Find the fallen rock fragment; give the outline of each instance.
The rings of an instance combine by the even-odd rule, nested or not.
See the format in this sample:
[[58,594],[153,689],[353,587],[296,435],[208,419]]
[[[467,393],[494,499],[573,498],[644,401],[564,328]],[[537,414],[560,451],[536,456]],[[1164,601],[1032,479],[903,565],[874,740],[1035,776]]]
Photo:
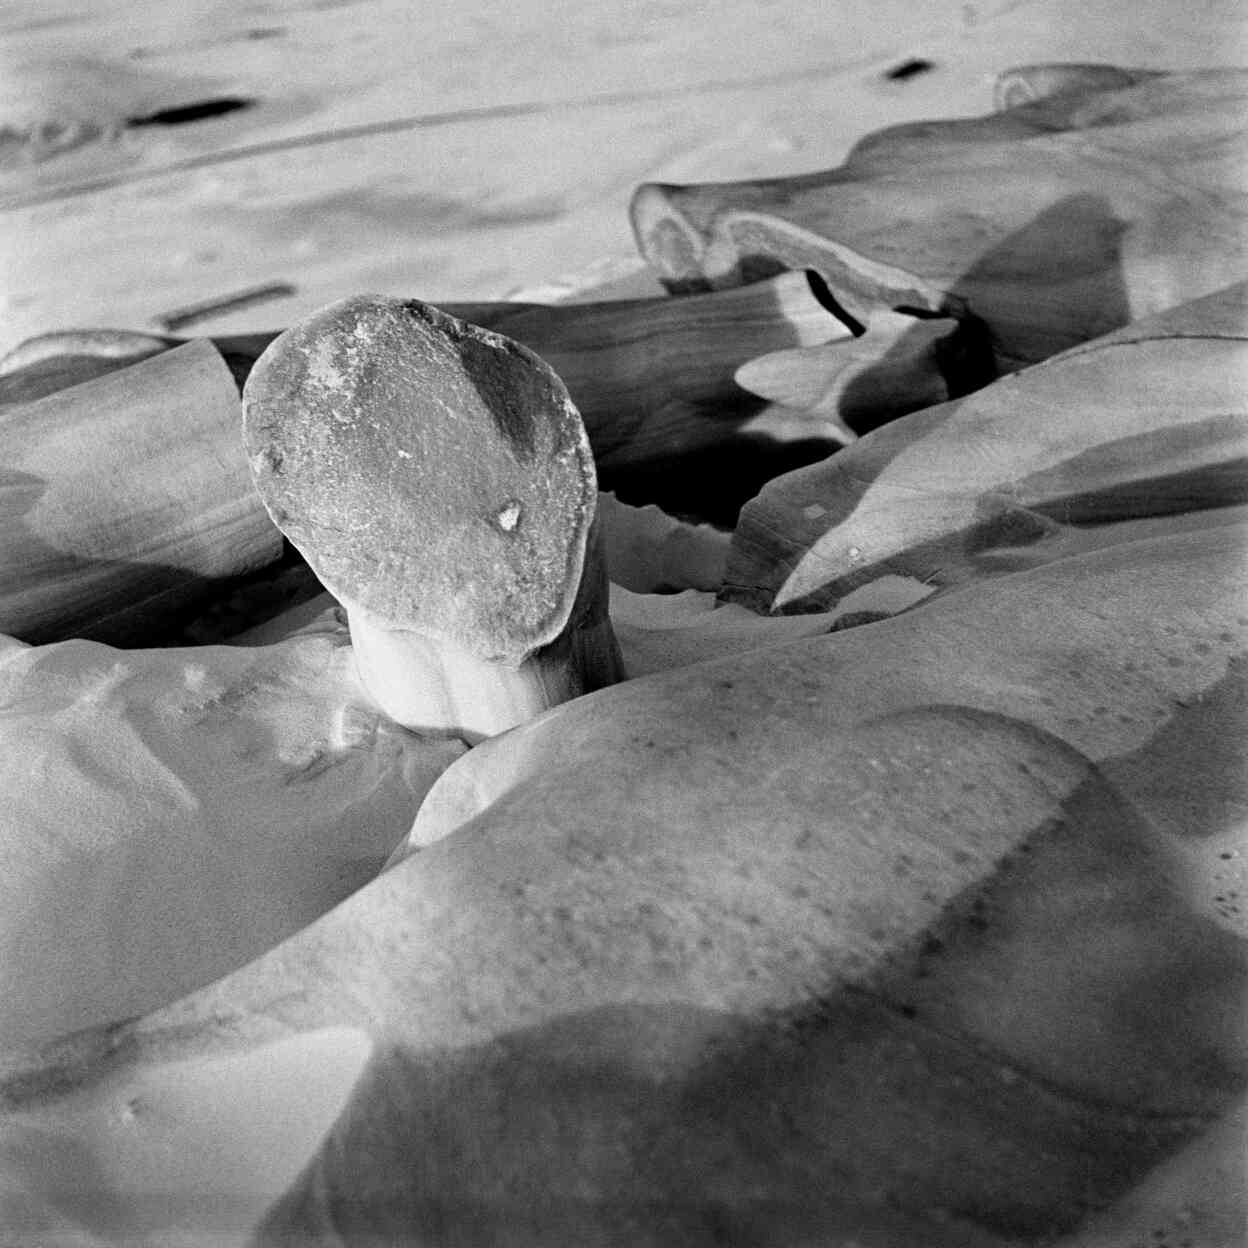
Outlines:
[[201,340],[33,401],[0,408],[0,631],[35,643],[82,637],[118,644],[140,644],[170,618],[219,592],[223,581],[275,561],[281,553],[281,538],[255,495],[238,442],[238,393],[230,373],[212,344]]

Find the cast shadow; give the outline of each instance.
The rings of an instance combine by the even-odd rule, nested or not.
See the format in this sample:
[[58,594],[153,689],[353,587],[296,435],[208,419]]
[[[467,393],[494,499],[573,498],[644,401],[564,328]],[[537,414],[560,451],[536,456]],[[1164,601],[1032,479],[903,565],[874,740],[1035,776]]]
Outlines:
[[280,560],[257,570],[230,576],[210,576],[166,563],[84,556],[53,546],[28,527],[25,517],[49,488],[46,479],[24,471],[0,468],[0,529],[5,535],[0,547],[0,632],[34,646],[80,638],[129,649],[176,644],[204,611],[222,605],[286,571],[281,598],[268,604],[271,615],[321,591],[309,569],[305,577],[298,574],[307,565],[287,542]]
[[[994,380],[994,372],[1010,359],[978,309],[987,305],[1037,308],[1037,316],[1060,322],[1060,330],[1048,325],[1040,339],[1056,352],[1130,323],[1131,313],[1123,272],[1121,241],[1126,227],[1103,196],[1079,192],[1044,208],[1024,227],[989,249],[950,287],[966,303],[950,310],[967,324],[968,332],[954,337],[941,362],[953,400],[964,399]],[[808,505],[801,531],[775,531],[785,512],[771,513],[762,500],[760,514],[768,524],[767,542],[775,568],[766,584],[752,584],[743,596],[731,588],[728,596],[765,611],[791,569],[831,531],[851,516],[861,499],[897,456],[910,451],[917,435],[932,437],[956,408],[941,404],[896,416],[885,411],[869,412],[868,395],[889,388],[882,381],[895,361],[912,360],[921,330],[917,319],[914,335],[904,335],[877,365],[848,386],[841,407],[841,419],[865,439],[774,486]],[[989,498],[966,530],[938,537],[916,555],[918,564],[953,559],[971,563],[997,547],[1041,540],[1052,532],[1053,525],[1025,508]],[[819,587],[784,605],[785,614],[828,610],[827,596]],[[881,574],[881,565],[867,565],[843,582],[838,572],[837,596]],[[1062,305],[1073,291],[1079,293],[1078,315]],[[761,558],[750,570],[760,575]]]

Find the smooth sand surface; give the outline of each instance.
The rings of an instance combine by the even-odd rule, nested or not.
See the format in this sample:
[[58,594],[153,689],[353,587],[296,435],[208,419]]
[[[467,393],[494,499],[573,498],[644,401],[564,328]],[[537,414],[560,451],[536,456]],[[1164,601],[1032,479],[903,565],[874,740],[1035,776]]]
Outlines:
[[169,1062],[110,1079],[38,1113],[9,1115],[0,1126],[0,1230],[5,1242],[38,1245],[159,1244],[167,1248],[221,1248],[248,1243],[252,1229],[268,1207],[294,1179],[345,1104],[373,1049],[367,1035],[351,1028],[328,1028],[273,1041],[249,1051]]
[[[790,174],[835,165],[858,136],[887,123],[988,112],[995,74],[1017,63],[1072,60],[1177,68],[1243,63],[1248,25],[1236,0],[1127,6],[1112,0],[1006,0],[913,4],[898,0],[683,3],[614,1],[583,6],[496,2],[414,6],[406,0],[191,3],[17,0],[0,20],[0,352],[46,330],[99,325],[219,333],[282,326],[337,297],[369,290],[435,299],[496,298],[635,254],[625,207],[642,180],[693,181]],[[199,105],[210,114],[183,124],[166,124]],[[887,76],[908,62],[931,63],[904,77]]]
[[324,632],[261,648],[216,646],[127,652],[81,640],[28,649],[5,647],[0,669],[0,1047],[41,1043],[68,1031],[125,1018],[164,1004],[251,960],[307,924],[372,878],[408,830],[426,791],[465,747],[457,741],[408,734],[381,715],[359,686],[344,635]]

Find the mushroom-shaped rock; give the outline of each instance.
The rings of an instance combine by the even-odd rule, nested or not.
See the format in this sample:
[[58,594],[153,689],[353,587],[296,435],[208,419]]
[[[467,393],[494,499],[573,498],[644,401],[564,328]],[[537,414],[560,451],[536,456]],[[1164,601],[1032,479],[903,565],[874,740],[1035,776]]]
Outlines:
[[257,362],[244,390],[244,437],[254,479],[270,514],[348,612],[361,678],[383,709],[409,727],[440,728],[468,736],[492,735],[546,707],[619,678],[619,661],[606,610],[606,576],[594,529],[596,478],[590,447],[578,412],[554,371],[526,347],[416,301],[360,295],[332,305],[280,335]]

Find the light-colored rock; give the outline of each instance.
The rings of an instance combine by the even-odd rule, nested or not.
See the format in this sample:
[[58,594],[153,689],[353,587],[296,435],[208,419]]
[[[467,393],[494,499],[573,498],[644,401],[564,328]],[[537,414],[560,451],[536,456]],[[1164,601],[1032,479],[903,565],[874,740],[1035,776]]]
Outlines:
[[281,541],[253,489],[239,444],[237,387],[213,344],[201,340],[32,402],[0,408],[0,630],[35,643],[81,636],[119,644],[141,644],[170,619],[219,591],[222,579],[260,568],[280,557]]

